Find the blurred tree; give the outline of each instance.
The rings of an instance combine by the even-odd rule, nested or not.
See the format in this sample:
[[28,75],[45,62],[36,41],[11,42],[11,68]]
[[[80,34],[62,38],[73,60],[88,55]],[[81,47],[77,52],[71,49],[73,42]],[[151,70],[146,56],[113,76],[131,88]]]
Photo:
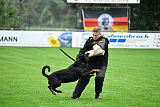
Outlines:
[[49,25],[53,25],[54,20],[55,21],[54,17],[51,12],[51,10],[50,12],[48,6],[46,6],[41,13],[39,19],[40,24],[44,25],[42,24]]
[[34,1],[29,0],[25,0],[24,3],[25,8],[21,15],[22,18],[24,23],[26,23],[27,26],[28,21],[28,17],[30,14],[31,18],[31,22],[30,20],[31,26],[38,27],[47,27],[64,28],[72,28],[74,27],[69,25],[76,25],[76,20],[75,22],[67,21],[70,20],[70,15],[74,15],[74,13],[73,8],[71,11],[71,8],[62,0],[45,0],[32,0]]
[[21,1],[17,7],[15,7],[13,6],[11,1],[9,0],[0,0],[0,29],[9,28],[20,28],[20,17],[18,16],[17,15],[20,10],[23,6],[23,4]]
[[[84,4],[85,3],[79,4],[67,3],[67,0],[12,0],[0,0],[0,28],[12,28],[10,27],[19,28],[23,26],[21,25],[27,26],[30,19],[30,22],[31,26],[38,27],[43,27],[64,28],[74,28],[83,29],[81,10],[82,7],[87,7],[91,9],[98,7],[121,7],[126,6],[124,7],[128,6],[123,4]],[[141,4],[128,4],[128,5],[129,6],[131,11],[130,18],[131,23],[130,28],[132,30],[160,30],[160,4],[159,0],[140,0]]]
[[134,30],[160,30],[160,19],[159,21],[160,17],[160,4],[159,0],[142,0],[140,1],[141,3],[137,5],[133,5],[132,3],[131,8],[131,29]]

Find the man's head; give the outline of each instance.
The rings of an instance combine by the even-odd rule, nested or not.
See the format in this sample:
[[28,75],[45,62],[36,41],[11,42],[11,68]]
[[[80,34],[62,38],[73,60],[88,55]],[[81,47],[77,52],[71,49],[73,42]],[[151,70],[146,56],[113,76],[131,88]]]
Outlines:
[[93,34],[93,40],[97,40],[100,36],[101,38],[102,33],[101,35],[101,28],[95,28],[92,30]]

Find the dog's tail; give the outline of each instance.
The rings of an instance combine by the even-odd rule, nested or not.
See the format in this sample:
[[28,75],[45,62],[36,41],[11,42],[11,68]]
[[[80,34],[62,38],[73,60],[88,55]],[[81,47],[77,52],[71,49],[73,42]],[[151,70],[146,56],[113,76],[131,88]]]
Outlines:
[[45,69],[47,68],[49,73],[50,71],[50,67],[47,65],[43,67],[42,70],[42,75],[48,78],[50,77],[45,73]]

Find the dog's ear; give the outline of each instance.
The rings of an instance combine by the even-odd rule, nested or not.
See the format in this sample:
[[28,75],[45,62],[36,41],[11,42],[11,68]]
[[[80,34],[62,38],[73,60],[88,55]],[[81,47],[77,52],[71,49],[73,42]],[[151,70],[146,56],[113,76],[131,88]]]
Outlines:
[[78,57],[82,58],[83,56],[84,58],[84,54],[79,54]]
[[76,61],[78,61],[82,63],[84,63],[89,60],[89,56],[88,58],[89,54],[88,53],[86,54],[82,54],[78,55],[78,57]]
[[84,60],[85,57],[84,54],[79,54],[78,56],[78,60]]

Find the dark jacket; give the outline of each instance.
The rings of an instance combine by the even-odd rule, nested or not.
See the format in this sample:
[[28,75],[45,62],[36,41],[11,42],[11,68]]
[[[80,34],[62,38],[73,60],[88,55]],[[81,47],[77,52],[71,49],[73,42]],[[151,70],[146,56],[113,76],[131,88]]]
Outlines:
[[95,41],[94,42],[93,37],[89,37],[89,38],[84,45],[84,47],[80,49],[79,53],[77,57],[81,54],[83,54],[88,51],[91,50],[92,50],[93,45],[97,44],[102,47],[105,51],[105,54],[101,56],[94,56],[89,58],[88,67],[92,68],[91,69],[95,68],[93,69],[97,69],[101,67],[102,66],[106,66],[107,68],[108,60],[108,46],[109,42],[108,39],[102,36],[99,38],[97,38],[99,39]]

